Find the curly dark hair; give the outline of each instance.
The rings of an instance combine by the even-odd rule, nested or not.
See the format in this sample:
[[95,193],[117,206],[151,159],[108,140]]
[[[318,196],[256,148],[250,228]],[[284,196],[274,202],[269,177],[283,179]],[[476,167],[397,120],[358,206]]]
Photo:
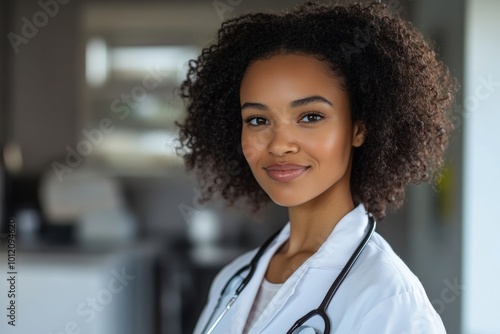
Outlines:
[[187,116],[182,122],[178,122],[180,146],[188,170],[196,169],[203,186],[203,199],[207,200],[217,193],[233,204],[240,198],[246,198],[256,210],[270,201],[255,179],[242,153],[241,144],[242,123],[239,96],[240,83],[247,68],[253,61],[279,54],[301,54],[312,55],[327,63],[335,75],[341,78],[348,95],[353,123],[360,120],[365,127],[366,135],[364,144],[354,150],[351,178],[351,189],[354,202],[361,203],[380,220],[385,217],[388,204],[395,208],[401,207],[407,185],[427,181],[436,176],[444,161],[444,154],[452,127],[450,108],[456,91],[456,85],[447,68],[437,57],[433,48],[411,24],[391,12],[386,5],[378,3],[365,4],[357,3],[346,5],[306,2],[287,11],[272,13],[249,13],[223,22],[214,43],[204,48],[197,60],[190,60],[187,77],[180,87],[180,94],[187,102]]

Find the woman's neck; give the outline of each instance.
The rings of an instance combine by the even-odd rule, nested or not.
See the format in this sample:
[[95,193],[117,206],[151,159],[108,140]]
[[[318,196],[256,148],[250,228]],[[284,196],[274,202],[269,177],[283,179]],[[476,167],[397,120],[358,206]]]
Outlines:
[[354,203],[349,192],[349,196],[335,196],[335,194],[323,194],[326,196],[319,196],[311,201],[295,207],[290,207],[288,211],[290,223],[290,238],[281,249],[280,252],[288,256],[292,256],[301,253],[315,253],[332,232],[339,221],[348,213],[354,209]]

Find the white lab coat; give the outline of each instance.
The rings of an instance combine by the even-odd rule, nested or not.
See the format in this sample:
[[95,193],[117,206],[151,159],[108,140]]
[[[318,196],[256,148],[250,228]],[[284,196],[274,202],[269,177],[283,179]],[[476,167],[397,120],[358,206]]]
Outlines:
[[[408,334],[423,334],[446,333],[445,329],[439,316],[432,306],[418,278],[414,275],[380,235],[375,232],[363,252],[332,300],[327,310],[331,323],[331,333],[346,334],[350,333],[383,334],[389,333]],[[364,206],[360,204],[340,220],[331,234],[315,254],[308,259],[298,268],[290,268],[292,274],[272,299],[249,333],[262,333],[279,334],[284,333],[301,317],[313,309],[317,308],[335,279],[368,230],[368,217]],[[241,334],[271,257],[289,237],[290,227],[288,223],[269,247],[260,260],[254,276],[214,332],[220,334]],[[257,250],[253,250],[239,257],[220,271],[212,284],[207,303],[197,323],[194,333],[200,334],[215,306],[225,284],[238,269],[249,263]],[[234,279],[229,293],[222,301],[214,317],[218,317],[240,280]],[[323,321],[317,316],[307,322],[308,325],[323,331]]]

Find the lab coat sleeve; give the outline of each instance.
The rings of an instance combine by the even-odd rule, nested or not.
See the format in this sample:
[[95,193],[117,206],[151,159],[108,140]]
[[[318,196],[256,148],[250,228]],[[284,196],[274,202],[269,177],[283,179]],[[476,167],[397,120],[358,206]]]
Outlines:
[[357,331],[354,333],[361,334],[383,333],[392,334],[446,334],[446,331],[440,318],[425,295],[417,292],[404,292],[391,297],[384,300],[375,305],[361,321]]

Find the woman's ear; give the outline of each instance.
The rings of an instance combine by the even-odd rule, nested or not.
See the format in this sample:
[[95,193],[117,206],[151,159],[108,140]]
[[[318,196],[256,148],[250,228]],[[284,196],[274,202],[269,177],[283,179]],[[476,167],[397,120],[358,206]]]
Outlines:
[[360,121],[354,123],[353,128],[353,132],[352,145],[355,147],[360,147],[364,142],[366,135],[366,128],[364,123]]

